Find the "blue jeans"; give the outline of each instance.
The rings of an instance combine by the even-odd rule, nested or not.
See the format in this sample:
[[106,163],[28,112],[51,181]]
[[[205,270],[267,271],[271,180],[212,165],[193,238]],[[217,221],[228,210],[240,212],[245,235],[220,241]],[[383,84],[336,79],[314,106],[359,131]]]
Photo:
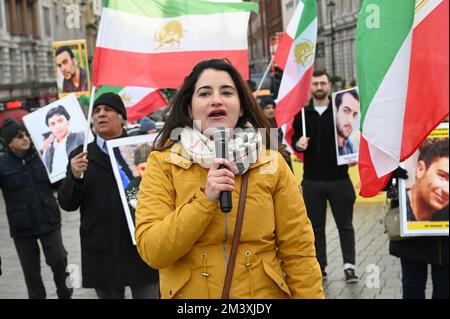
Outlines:
[[[428,263],[418,262],[405,258],[401,258],[403,294],[403,299],[425,299],[425,293],[428,274]],[[432,297],[434,299],[449,299],[449,265],[441,266],[431,265],[431,272],[433,290]]]

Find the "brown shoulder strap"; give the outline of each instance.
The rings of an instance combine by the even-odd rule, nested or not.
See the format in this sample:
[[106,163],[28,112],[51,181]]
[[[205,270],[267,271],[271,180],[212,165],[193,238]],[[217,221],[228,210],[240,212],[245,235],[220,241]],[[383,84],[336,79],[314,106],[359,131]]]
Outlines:
[[243,222],[245,207],[246,197],[247,193],[248,179],[249,172],[248,171],[243,175],[242,180],[241,189],[237,217],[234,235],[228,264],[222,296],[222,299],[229,299],[229,296],[231,285],[234,269],[237,254],[241,233]]

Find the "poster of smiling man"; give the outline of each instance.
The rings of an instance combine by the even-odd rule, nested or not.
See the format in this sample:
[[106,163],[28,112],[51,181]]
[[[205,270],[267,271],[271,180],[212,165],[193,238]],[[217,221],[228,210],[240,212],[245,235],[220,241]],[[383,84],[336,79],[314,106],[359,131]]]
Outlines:
[[56,67],[56,77],[59,95],[60,99],[70,93],[75,93],[78,97],[82,95],[90,96],[90,81],[88,59],[86,45],[86,40],[76,40],[72,41],[56,42],[52,44]]
[[337,165],[345,165],[358,160],[359,152],[360,136],[359,125],[361,116],[360,113],[360,106],[358,88],[353,88],[337,92],[332,95],[335,130]]
[[406,181],[399,179],[400,218],[401,236],[441,236],[449,234],[449,123],[442,123],[439,127],[434,130],[413,155],[403,164],[408,173],[408,178]]
[[[36,148],[38,151],[47,170],[51,184],[65,178],[68,161],[68,157],[73,150],[84,143],[84,136],[87,122],[76,96],[73,94],[54,102],[24,117],[23,120],[26,127]],[[93,141],[93,135],[90,134],[88,142]]]
[[107,144],[111,163],[122,202],[133,243],[136,245],[134,237],[135,225],[135,213],[137,202],[137,196],[140,184],[147,165],[147,159],[153,148],[153,144],[158,134],[149,134],[147,135],[136,136],[108,141]]

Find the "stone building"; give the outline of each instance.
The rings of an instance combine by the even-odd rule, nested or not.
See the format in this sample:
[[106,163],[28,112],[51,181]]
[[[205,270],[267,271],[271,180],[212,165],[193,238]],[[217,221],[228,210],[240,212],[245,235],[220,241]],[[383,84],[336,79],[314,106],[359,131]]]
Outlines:
[[[356,80],[356,56],[355,49],[356,25],[361,0],[317,0],[318,18],[318,39],[316,53],[316,68],[325,70],[339,82],[337,85],[344,86],[353,84]],[[300,0],[281,0],[281,4],[283,15],[283,29],[284,31],[291,18],[297,4]]]
[[95,11],[101,1],[87,0],[0,0],[0,109],[7,107],[8,102],[19,101],[23,107],[30,109],[45,105],[57,99],[57,90],[55,78],[55,68],[52,47],[52,42],[70,40],[87,39],[90,59],[93,54],[93,40],[96,36],[96,22],[100,13]]

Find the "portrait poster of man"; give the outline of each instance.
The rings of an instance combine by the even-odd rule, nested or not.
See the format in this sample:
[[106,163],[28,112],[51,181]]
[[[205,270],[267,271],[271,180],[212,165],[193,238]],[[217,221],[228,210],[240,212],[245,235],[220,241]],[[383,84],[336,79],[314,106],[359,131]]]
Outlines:
[[435,129],[421,145],[417,151],[406,161],[402,164],[408,172],[408,179],[405,181],[400,178],[399,183],[400,215],[401,236],[440,236],[449,234],[449,127],[448,123],[442,123],[439,127]]
[[345,165],[351,162],[357,161],[359,156],[360,132],[359,128],[361,116],[358,88],[353,88],[341,91],[332,94],[334,122],[335,126],[336,150],[337,161],[338,165]]
[[[54,102],[28,115],[23,118],[24,123],[37,150],[46,168],[51,184],[65,178],[68,161],[68,157],[73,150],[84,143],[84,139],[87,122],[76,96],[73,94]],[[93,141],[93,136],[91,132],[89,138],[89,142]]]
[[119,191],[126,216],[129,229],[134,245],[137,245],[134,238],[135,224],[135,211],[137,203],[137,196],[140,184],[147,165],[147,159],[152,149],[157,134],[146,134],[148,135],[135,136],[108,141],[107,144],[111,163]]
[[56,42],[52,44],[55,62],[56,78],[59,96],[61,98],[68,94],[75,93],[78,97],[82,95],[90,96],[90,87],[91,85],[86,44],[86,40],[75,40],[73,41]]

